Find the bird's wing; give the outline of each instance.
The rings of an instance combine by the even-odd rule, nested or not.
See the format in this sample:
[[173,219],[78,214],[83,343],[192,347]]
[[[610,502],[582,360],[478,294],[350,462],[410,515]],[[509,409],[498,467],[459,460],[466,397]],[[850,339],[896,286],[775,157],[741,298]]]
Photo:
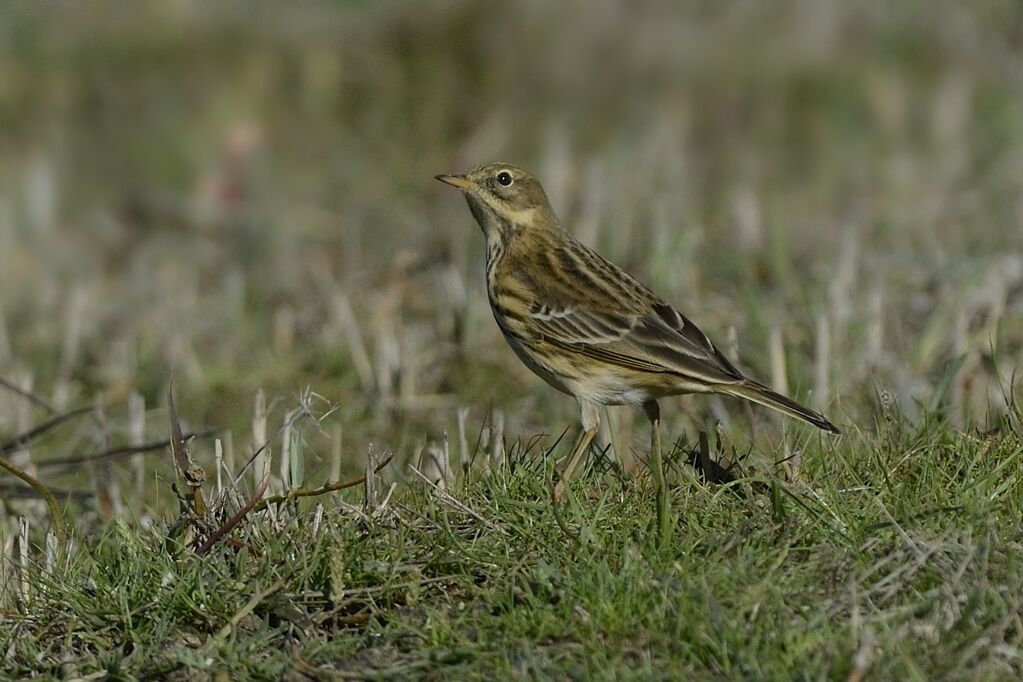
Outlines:
[[596,309],[580,305],[555,308],[535,305],[530,308],[530,329],[535,339],[601,361],[640,371],[677,374],[698,381],[716,384],[740,383],[745,378],[711,342],[698,327],[669,305],[659,301],[651,304],[648,309],[624,313]]

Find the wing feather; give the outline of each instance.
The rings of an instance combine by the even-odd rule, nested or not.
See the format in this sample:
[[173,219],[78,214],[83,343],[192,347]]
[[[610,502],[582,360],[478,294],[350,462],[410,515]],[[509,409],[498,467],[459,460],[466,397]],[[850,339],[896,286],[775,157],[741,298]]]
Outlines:
[[718,384],[739,383],[744,377],[693,323],[669,306],[658,303],[648,312],[626,315],[577,307],[551,312],[542,316],[534,315],[529,326],[540,339],[568,351],[639,371],[677,374],[690,379]]
[[677,375],[687,380],[711,384],[736,384],[746,380],[698,327],[628,274],[578,242],[569,241],[545,249],[546,258],[536,258],[536,245],[528,251],[529,258],[508,257],[498,266],[505,275],[500,287],[493,285],[489,291],[493,304],[516,311],[518,319],[506,316],[498,321],[507,334],[527,343],[548,343],[563,350],[599,361],[642,372]]

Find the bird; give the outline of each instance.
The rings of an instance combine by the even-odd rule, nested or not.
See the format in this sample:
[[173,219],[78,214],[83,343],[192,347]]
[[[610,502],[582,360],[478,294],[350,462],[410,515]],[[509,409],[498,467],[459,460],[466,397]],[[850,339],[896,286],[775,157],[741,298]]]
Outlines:
[[460,174],[437,175],[435,179],[461,190],[486,242],[486,288],[493,315],[507,343],[526,366],[554,388],[577,399],[583,429],[554,490],[558,499],[598,430],[601,405],[628,405],[642,408],[651,425],[654,475],[663,480],[660,458],[660,398],[688,394],[720,394],[749,400],[838,435],[839,429],[824,416],[742,373],[691,320],[631,275],[576,239],[559,221],[540,182],[528,172],[509,163],[487,163]]

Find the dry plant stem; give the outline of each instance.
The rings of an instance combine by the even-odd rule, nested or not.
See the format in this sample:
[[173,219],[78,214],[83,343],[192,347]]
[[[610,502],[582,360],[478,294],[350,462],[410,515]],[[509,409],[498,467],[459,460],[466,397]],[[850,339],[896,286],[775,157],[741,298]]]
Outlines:
[[12,464],[4,458],[0,458],[0,467],[19,478],[34,489],[44,500],[50,512],[53,525],[53,531],[61,547],[66,543],[66,524],[58,502],[50,490],[40,481],[26,472]]
[[205,471],[193,462],[187,448],[187,443],[182,432],[173,396],[173,382],[170,383],[167,393],[171,435],[170,444],[174,463],[178,474],[191,491],[190,506],[196,518],[205,518],[207,510],[202,490],[202,486],[205,480]]
[[[42,470],[62,466],[69,466],[103,459],[144,453],[161,449],[172,445],[172,441],[168,438],[160,441],[155,441],[132,446],[120,446],[94,453],[72,456],[64,458],[49,460],[37,463],[36,467]],[[182,436],[186,444],[196,438],[209,438],[218,432],[213,429],[208,429],[203,431],[186,433]]]
[[[8,499],[23,498],[34,496],[38,494],[31,488],[15,481],[0,482],[0,498]],[[59,500],[70,498],[80,501],[90,500],[94,497],[94,493],[90,491],[61,488],[48,487],[51,493]]]
[[[286,493],[270,497],[262,500],[254,507],[254,511],[260,511],[273,504],[290,501],[297,498],[317,496],[365,484],[366,475],[355,478],[337,482],[329,482],[317,489],[302,489],[292,490]],[[390,463],[395,454],[391,453],[375,467],[373,473],[379,473]]]
[[1,377],[0,378],[0,386],[18,395],[51,414],[57,414],[58,410],[51,405],[45,400],[34,394]]
[[222,538],[241,522],[244,518],[256,505],[262,497],[266,490],[271,480],[270,473],[266,472],[260,484],[255,492],[241,509],[213,533],[195,550],[197,555],[202,555],[207,552]]
[[365,483],[364,506],[364,511],[368,514],[372,512],[377,506],[377,496],[378,492],[374,475],[378,467],[378,456],[371,443],[370,445],[367,458],[366,469],[367,473],[363,478]]
[[0,456],[8,453],[19,449],[34,439],[64,422],[81,415],[89,413],[94,409],[92,405],[77,408],[68,412],[55,416],[39,425],[8,440],[0,446]]
[[[261,499],[270,481],[269,472],[264,477],[256,491],[244,506],[222,526],[215,531],[209,538],[196,549],[196,554],[201,555],[207,552],[221,539],[242,521],[246,515],[253,511],[260,511],[273,504],[290,501],[300,497],[316,496],[360,485],[366,481],[365,476],[341,482],[328,483],[318,489],[299,489],[265,499]],[[389,464],[393,457],[393,452],[381,462],[372,473],[378,473]]]

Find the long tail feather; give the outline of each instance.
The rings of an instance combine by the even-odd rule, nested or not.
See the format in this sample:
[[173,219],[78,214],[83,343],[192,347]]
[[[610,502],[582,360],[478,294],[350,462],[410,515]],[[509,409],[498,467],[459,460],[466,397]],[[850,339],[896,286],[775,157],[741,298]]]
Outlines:
[[802,420],[831,433],[840,434],[839,429],[820,413],[803,406],[791,399],[755,381],[748,380],[741,384],[723,386],[719,389],[724,393],[736,396],[769,407],[782,413]]

